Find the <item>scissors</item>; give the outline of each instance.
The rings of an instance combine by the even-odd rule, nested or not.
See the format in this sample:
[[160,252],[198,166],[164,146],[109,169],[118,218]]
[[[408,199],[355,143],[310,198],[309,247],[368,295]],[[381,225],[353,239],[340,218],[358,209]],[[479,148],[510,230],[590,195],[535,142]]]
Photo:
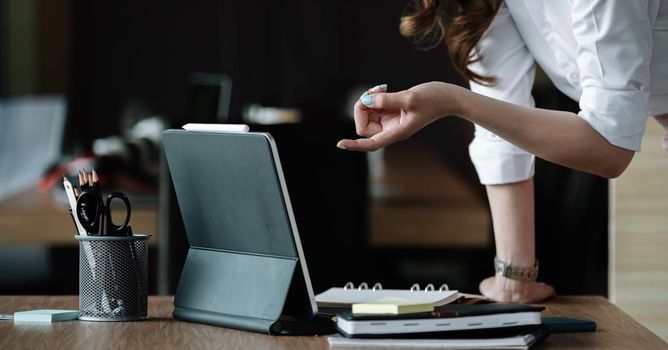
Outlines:
[[[125,236],[132,235],[128,225],[131,215],[131,206],[128,198],[123,192],[112,192],[104,202],[102,194],[97,191],[92,190],[82,191],[77,200],[76,213],[81,224],[90,234],[95,235]],[[125,203],[126,213],[124,221],[121,225],[115,225],[112,219],[111,212],[111,202],[115,199],[119,199]]]

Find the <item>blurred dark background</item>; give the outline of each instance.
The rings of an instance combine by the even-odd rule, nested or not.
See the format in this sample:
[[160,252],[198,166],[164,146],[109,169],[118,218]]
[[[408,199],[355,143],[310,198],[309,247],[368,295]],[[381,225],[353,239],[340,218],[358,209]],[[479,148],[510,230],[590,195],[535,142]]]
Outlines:
[[[43,178],[72,170],[80,164],[96,164],[98,169],[122,169],[126,176],[108,176],[107,185],[133,192],[155,232],[151,252],[151,293],[173,293],[187,243],[156,139],[137,132],[129,133],[138,121],[157,117],[163,127],[178,127],[187,122],[252,123],[252,129],[269,131],[276,136],[316,292],[350,281],[382,284],[407,289],[413,283],[446,283],[465,292],[477,292],[477,281],[492,273],[493,241],[486,199],[468,157],[467,148],[472,136],[472,127],[459,119],[449,117],[431,125],[407,141],[375,154],[344,154],[333,146],[339,138],[355,136],[351,119],[352,105],[363,89],[386,82],[391,90],[400,90],[431,80],[465,84],[451,67],[445,47],[423,52],[397,32],[399,20],[407,1],[210,1],[117,1],[113,2],[25,0],[0,0],[0,94],[4,105],[28,97],[58,96],[66,107],[60,154],[49,167],[39,170],[40,192],[33,185],[8,193],[0,202],[0,263],[28,257],[35,273],[19,277],[12,270],[0,275],[0,293],[77,294],[77,248],[69,226],[50,226],[59,239],[43,234],[26,239],[23,222],[53,215],[68,219],[64,207],[44,212],[43,197],[63,195]],[[560,293],[607,294],[607,181],[539,161],[536,182],[538,253],[542,268],[541,279],[555,284]],[[539,73],[534,93],[538,106],[576,110],[577,106],[562,95]],[[297,113],[298,117],[289,124],[263,123],[251,119],[253,106]],[[114,138],[131,156],[114,157],[113,147],[95,141]],[[411,161],[411,153],[429,155],[433,168]],[[414,175],[434,174],[422,186],[433,191],[419,190]],[[412,235],[419,231],[440,233],[415,240]],[[381,223],[389,216],[400,222],[388,228]],[[9,126],[10,114],[0,117],[0,128]],[[415,208],[432,214],[414,220]],[[445,220],[463,213],[472,220]],[[206,100],[226,110],[213,108],[207,113]],[[35,196],[30,208],[21,199]]]
[[[442,47],[428,52],[415,50],[411,43],[398,34],[398,19],[406,5],[405,1],[352,3],[329,1],[261,1],[257,2],[205,1],[194,2],[122,1],[107,3],[68,0],[56,2],[29,0],[30,5],[5,0],[5,17],[14,17],[18,9],[8,13],[7,7],[34,7],[24,10],[25,19],[32,22],[32,28],[24,33],[14,31],[26,25],[13,24],[20,19],[2,21],[13,28],[3,28],[9,40],[33,41],[24,51],[33,65],[25,69],[24,80],[20,85],[13,80],[3,82],[2,95],[27,92],[67,94],[70,110],[68,143],[83,142],[119,132],[118,117],[129,104],[143,103],[157,113],[178,121],[187,120],[189,89],[187,78],[194,72],[228,74],[235,84],[230,106],[230,122],[239,122],[245,105],[256,103],[271,106],[299,108],[310,119],[341,119],[353,89],[378,83],[388,83],[392,90],[401,90],[428,80],[461,81],[449,66],[446,49]],[[96,119],[95,125],[87,125],[91,119]]]

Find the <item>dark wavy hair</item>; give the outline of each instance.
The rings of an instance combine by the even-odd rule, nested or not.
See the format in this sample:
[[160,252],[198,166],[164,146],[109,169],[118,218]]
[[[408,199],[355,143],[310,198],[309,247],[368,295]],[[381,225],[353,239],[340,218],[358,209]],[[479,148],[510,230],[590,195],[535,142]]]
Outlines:
[[427,50],[433,48],[444,42],[448,48],[450,59],[456,70],[466,78],[481,84],[492,85],[496,82],[494,77],[482,76],[468,69],[468,65],[482,59],[478,49],[478,44],[481,38],[490,25],[500,6],[501,0],[414,0],[400,19],[400,31],[403,36],[413,38],[420,48]]

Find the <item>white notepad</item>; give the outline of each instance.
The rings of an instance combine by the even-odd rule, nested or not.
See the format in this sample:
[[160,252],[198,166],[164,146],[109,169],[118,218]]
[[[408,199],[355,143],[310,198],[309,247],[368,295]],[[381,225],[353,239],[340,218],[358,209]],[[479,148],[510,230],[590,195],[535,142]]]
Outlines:
[[387,297],[396,297],[421,302],[427,302],[432,303],[436,306],[441,306],[452,302],[458,299],[459,295],[458,291],[454,290],[433,291],[417,290],[416,291],[397,289],[382,289],[378,290],[366,289],[348,289],[335,287],[327,290],[315,296],[318,307],[345,308],[351,307],[354,303],[369,303]]
[[59,321],[74,320],[78,319],[80,313],[79,310],[63,310],[43,309],[38,310],[34,310],[17,312],[14,313],[14,322],[54,322]]

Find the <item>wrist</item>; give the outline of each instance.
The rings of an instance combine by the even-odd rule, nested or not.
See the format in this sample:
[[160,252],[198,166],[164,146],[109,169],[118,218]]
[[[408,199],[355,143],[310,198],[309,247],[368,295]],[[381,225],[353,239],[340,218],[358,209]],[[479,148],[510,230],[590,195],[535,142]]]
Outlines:
[[456,85],[448,83],[435,81],[420,85],[420,87],[428,86],[430,91],[427,95],[429,100],[429,104],[434,109],[432,109],[434,121],[447,116],[459,116],[462,112],[462,105],[461,101],[468,90]]
[[444,108],[442,112],[442,116],[455,116],[466,119],[468,101],[472,94],[470,90],[457,85],[447,83],[443,83],[444,95],[450,98],[445,99]]
[[526,249],[522,250],[515,246],[504,246],[498,245],[496,251],[496,257],[506,263],[518,266],[527,267],[533,266],[536,260],[535,253],[533,249]]

